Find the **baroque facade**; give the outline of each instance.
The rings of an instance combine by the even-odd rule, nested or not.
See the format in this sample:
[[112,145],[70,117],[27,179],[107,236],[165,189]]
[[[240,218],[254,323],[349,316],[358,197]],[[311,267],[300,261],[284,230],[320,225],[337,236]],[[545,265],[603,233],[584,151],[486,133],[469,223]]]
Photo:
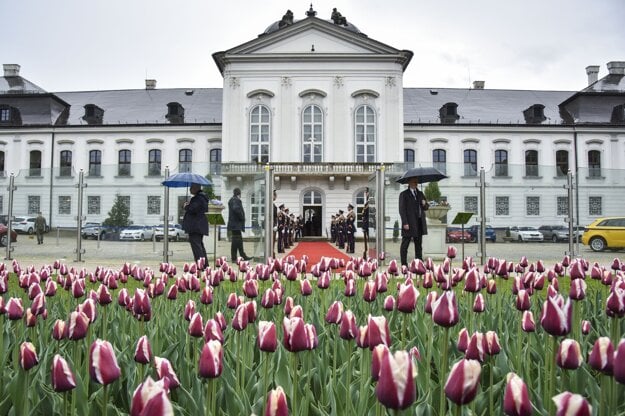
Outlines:
[[[103,221],[118,194],[129,204],[132,222],[153,225],[163,221],[163,188],[160,184],[167,172],[190,171],[211,175],[217,194],[226,202],[233,188],[241,187],[250,228],[262,223],[264,166],[272,165],[277,199],[295,213],[322,218],[310,234],[326,235],[331,215],[351,204],[361,206],[372,175],[383,164],[387,178],[386,227],[392,230],[400,187],[394,181],[408,166],[434,166],[450,177],[439,184],[454,212],[479,210],[480,200],[476,182],[483,167],[488,185],[484,207],[488,223],[496,227],[562,222],[568,216],[567,171],[575,173],[577,222],[584,225],[598,216],[623,214],[625,174],[625,61],[608,62],[608,75],[598,78],[599,66],[586,67],[589,84],[579,91],[490,90],[479,80],[470,88],[414,88],[403,85],[403,73],[411,62],[428,59],[374,40],[349,21],[320,19],[311,8],[301,20],[284,18],[271,24],[263,33],[246,43],[212,55],[223,76],[223,88],[157,89],[155,80],[146,80],[145,88],[133,90],[49,92],[21,76],[19,65],[5,64],[0,89],[0,213],[27,214],[42,211],[52,227],[76,227],[79,204],[76,188],[82,170],[85,184],[82,214],[89,221]],[[177,223],[186,190],[174,190],[169,209]],[[12,174],[17,188],[11,197],[7,188]]]

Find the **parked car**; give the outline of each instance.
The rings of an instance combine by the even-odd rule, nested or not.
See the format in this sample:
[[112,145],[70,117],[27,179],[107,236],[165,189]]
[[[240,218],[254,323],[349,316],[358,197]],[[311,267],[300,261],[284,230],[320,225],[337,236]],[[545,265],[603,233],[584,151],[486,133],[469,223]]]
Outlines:
[[616,249],[625,248],[625,217],[606,217],[599,218],[586,227],[581,240],[582,244],[587,245],[594,251],[602,251],[606,249]]
[[[12,229],[17,232],[20,233],[34,234],[35,230],[35,224],[36,216],[14,216],[14,218],[12,221]],[[46,223],[45,233],[49,231],[49,227]]]
[[103,239],[109,230],[107,228],[96,222],[87,222],[81,230],[81,234],[82,238],[87,239],[91,238],[94,239]]
[[537,228],[543,235],[544,241],[551,241],[555,243],[561,241],[569,241],[569,231],[568,226],[562,225],[543,225]]
[[[5,225],[0,223],[0,246],[5,247],[8,243],[8,237],[7,233],[9,228]],[[16,242],[17,240],[17,233],[13,230],[11,230],[11,242]]]
[[[186,233],[182,228],[182,226],[178,224],[169,224],[168,233],[168,239],[171,241],[178,241],[182,239],[186,239],[189,237]],[[164,237],[164,231],[163,233],[164,225],[162,224],[155,228],[154,233],[154,237],[157,241],[161,241]]]
[[151,240],[154,235],[154,227],[150,226],[140,225],[131,225],[121,230],[119,237],[120,240],[136,240],[140,241]]
[[[472,225],[466,229],[470,233],[471,237],[469,241],[472,242],[476,242],[479,240],[480,232],[480,225]],[[494,228],[489,225],[485,225],[485,237],[486,241],[496,242],[496,232]]]
[[544,239],[543,234],[535,227],[525,226],[519,227],[515,226],[510,228],[510,236],[513,241],[525,242],[530,241],[543,241]]
[[454,227],[447,227],[446,232],[446,243],[453,243],[465,241],[469,241],[472,235],[465,229],[463,232],[462,228]]

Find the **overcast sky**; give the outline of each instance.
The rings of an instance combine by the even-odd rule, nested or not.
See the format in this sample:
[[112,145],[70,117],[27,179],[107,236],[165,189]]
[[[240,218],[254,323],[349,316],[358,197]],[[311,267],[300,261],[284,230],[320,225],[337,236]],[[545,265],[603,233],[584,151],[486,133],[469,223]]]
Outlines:
[[[291,8],[296,20],[303,19],[311,1],[173,0],[0,0],[0,63],[21,64],[21,76],[51,92],[144,88],[145,78],[157,79],[157,88],[222,87],[222,78],[212,58],[213,52],[224,51],[254,38]],[[474,80],[485,80],[487,89],[579,90],[587,86],[586,65],[600,65],[600,77],[607,75],[606,62],[625,61],[625,0],[332,0],[312,1],[318,18],[329,19],[333,6],[371,38],[396,48],[412,50],[414,56],[404,75],[404,87],[469,87]]]

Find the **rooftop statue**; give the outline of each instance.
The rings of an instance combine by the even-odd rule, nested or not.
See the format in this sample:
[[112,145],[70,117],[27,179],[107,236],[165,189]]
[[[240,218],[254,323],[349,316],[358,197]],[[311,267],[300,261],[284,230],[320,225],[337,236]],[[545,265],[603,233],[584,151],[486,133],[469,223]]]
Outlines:
[[347,22],[346,17],[342,16],[343,15],[339,12],[338,12],[337,8],[333,8],[333,10],[331,16],[331,20],[332,20],[334,24],[340,25],[347,26]]
[[278,24],[279,28],[285,27],[293,24],[293,14],[291,10],[287,10]]

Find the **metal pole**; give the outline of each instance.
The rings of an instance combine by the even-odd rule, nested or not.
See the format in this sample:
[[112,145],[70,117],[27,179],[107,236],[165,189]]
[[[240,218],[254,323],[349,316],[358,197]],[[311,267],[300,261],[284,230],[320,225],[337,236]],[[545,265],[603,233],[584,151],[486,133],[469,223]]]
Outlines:
[[264,260],[266,264],[269,257],[273,255],[273,181],[273,169],[269,164],[265,164],[265,194],[264,219],[265,217],[264,226]]
[[76,250],[75,249],[76,257],[76,262],[82,262],[82,254],[86,253],[82,246],[81,231],[82,227],[82,223],[85,218],[83,216],[83,199],[84,189],[87,185],[84,182],[84,171],[81,169],[79,172],[77,188],[78,188],[77,209],[77,214],[76,221],[77,219]]
[[385,253],[385,211],[384,207],[385,195],[385,165],[381,165],[377,168],[376,177],[376,196],[375,201],[376,215],[375,219],[376,223],[376,254],[381,265],[385,263],[380,259],[380,254]]
[[485,177],[485,172],[484,167],[481,167],[480,172],[480,259],[482,266],[486,261],[486,243],[485,234],[486,221],[485,202],[486,194],[485,190],[486,186]]
[[571,256],[575,256],[574,243],[573,226],[574,222],[573,207],[573,173],[569,170],[567,174],[567,185],[568,211],[569,214],[567,219],[569,232],[569,250],[568,254]]
[[[164,208],[163,215],[164,213],[163,222],[163,262],[168,264],[169,260],[168,236],[169,222],[169,186],[164,186]],[[164,172],[165,178],[169,178],[169,169],[167,165]]]
[[8,217],[7,242],[5,254],[5,260],[11,260],[11,252],[15,249],[12,245],[11,237],[12,233],[13,211],[14,191],[18,189],[14,185],[14,175],[12,172],[9,178],[9,185],[7,189],[9,193],[8,208]]

